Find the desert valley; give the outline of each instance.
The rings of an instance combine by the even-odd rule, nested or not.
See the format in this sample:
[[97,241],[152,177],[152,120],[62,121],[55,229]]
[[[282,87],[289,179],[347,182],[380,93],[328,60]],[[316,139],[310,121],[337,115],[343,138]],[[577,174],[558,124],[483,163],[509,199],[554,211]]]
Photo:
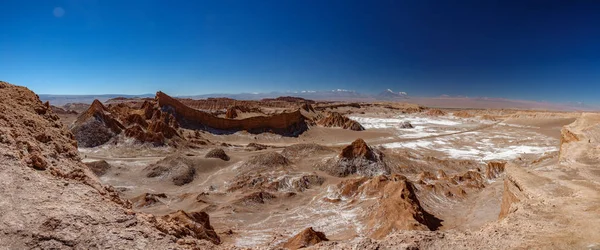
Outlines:
[[258,100],[238,100],[226,98],[191,99],[173,97],[159,90],[153,98],[113,98],[103,102],[73,103],[58,106],[42,102],[36,94],[25,88],[0,81],[0,191],[0,249],[299,249],[600,249],[600,113],[491,108],[479,109],[422,106],[398,101],[349,102],[345,101],[317,101],[291,96]]

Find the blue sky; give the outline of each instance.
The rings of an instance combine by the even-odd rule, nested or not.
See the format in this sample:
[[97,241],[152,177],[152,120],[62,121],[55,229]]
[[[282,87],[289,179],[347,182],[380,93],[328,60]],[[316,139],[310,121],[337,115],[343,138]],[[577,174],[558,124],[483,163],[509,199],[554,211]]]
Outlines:
[[39,93],[47,94],[154,93],[157,89],[176,95],[224,93],[344,89],[373,93],[389,88],[420,96],[455,95],[482,96],[554,101],[578,101],[599,104],[600,89],[600,2],[594,1],[357,1],[299,1],[285,0],[193,1],[113,0],[54,1],[50,0],[28,1],[2,0],[0,4],[0,80],[26,86]]

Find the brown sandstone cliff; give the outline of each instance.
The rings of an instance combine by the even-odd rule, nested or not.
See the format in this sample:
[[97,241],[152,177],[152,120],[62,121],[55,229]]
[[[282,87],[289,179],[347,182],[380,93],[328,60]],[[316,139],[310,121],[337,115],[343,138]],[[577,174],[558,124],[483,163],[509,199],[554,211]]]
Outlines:
[[214,129],[224,131],[238,131],[245,130],[252,133],[271,132],[281,134],[296,136],[308,129],[308,127],[304,117],[299,110],[289,113],[283,113],[270,116],[251,117],[244,119],[229,119],[217,117],[211,114],[198,110],[192,108],[185,105],[179,101],[159,91],[156,95],[156,99],[160,107],[164,110],[173,114],[182,126],[190,128],[197,128]]

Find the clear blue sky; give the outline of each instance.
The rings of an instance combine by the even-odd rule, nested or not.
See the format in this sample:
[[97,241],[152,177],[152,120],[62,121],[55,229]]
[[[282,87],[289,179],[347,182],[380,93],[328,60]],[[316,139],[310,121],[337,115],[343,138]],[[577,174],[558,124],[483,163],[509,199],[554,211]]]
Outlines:
[[259,0],[220,1],[84,0],[80,1],[24,0],[1,0],[0,5],[0,80],[26,86],[39,93],[51,94],[150,93],[160,90],[177,95],[301,90],[350,89],[363,92],[378,92],[388,88],[414,95],[433,96],[444,94],[556,101],[581,101],[600,104],[600,1],[423,1],[383,1]]

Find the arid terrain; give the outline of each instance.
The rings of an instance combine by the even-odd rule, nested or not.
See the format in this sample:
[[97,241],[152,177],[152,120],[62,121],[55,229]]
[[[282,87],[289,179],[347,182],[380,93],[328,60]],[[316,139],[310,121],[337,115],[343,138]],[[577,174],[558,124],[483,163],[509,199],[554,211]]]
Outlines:
[[393,101],[352,102],[315,101],[291,96],[258,100],[236,100],[227,98],[179,99],[159,91],[152,98],[113,98],[103,102],[58,104],[42,103],[37,95],[26,88],[0,82],[0,192],[0,249],[296,249],[300,248],[317,249],[600,249],[600,113],[505,109],[444,108],[440,100],[435,108]]

